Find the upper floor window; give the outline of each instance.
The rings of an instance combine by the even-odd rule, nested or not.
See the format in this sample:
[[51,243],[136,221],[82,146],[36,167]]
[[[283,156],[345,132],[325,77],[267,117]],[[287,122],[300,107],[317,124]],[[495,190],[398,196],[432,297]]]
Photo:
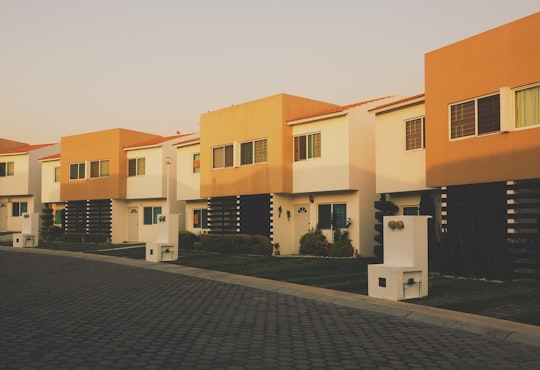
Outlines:
[[194,153],[193,156],[193,173],[200,173],[200,153]]
[[421,149],[425,147],[425,116],[420,118],[413,119],[405,121],[406,127],[406,150],[410,150]]
[[337,204],[319,204],[318,209],[318,228],[321,229],[344,228],[347,227],[347,212],[345,203],[339,203]]
[[70,164],[70,180],[83,179],[85,179],[85,162],[81,162],[79,163],[74,163]]
[[233,144],[223,145],[225,146],[213,147],[213,169],[219,168],[232,167],[234,163],[234,157]]
[[14,176],[14,162],[0,162],[0,177],[10,176]]
[[60,182],[60,167],[58,166],[59,167],[54,167],[54,182]]
[[129,159],[128,162],[128,176],[140,176],[145,175],[145,158],[136,158],[134,159]]
[[12,205],[12,217],[19,217],[28,212],[28,206],[27,202],[13,202]]
[[247,165],[257,163],[267,162],[268,153],[267,152],[267,139],[258,140],[241,143],[241,165]]
[[105,177],[109,176],[109,160],[99,160],[97,161],[91,161],[90,164],[90,177],[92,178],[96,178]]
[[540,85],[515,91],[515,112],[516,128],[531,126],[540,124]]
[[500,131],[500,95],[496,94],[456,104],[450,106],[450,135],[452,139],[483,134]]
[[297,161],[321,157],[321,133],[311,133],[313,134],[308,134],[294,137],[294,160]]

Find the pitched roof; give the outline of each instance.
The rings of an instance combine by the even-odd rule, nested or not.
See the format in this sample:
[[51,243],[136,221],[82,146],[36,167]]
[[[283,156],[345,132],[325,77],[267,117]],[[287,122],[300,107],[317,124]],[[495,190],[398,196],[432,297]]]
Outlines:
[[380,100],[389,98],[392,96],[386,96],[359,102],[354,103],[323,111],[312,114],[296,117],[287,121],[288,122],[311,118],[328,115],[337,113],[344,112],[349,109],[367,104]]
[[424,98],[425,94],[421,93],[422,94],[419,94],[395,101],[376,107],[369,109],[369,113],[370,112],[377,110],[394,106],[401,105],[401,104],[422,98]]
[[187,134],[180,134],[169,136],[165,136],[152,139],[141,142],[131,145],[124,147],[124,149],[131,148],[129,149],[144,147],[154,146],[158,146],[164,142],[177,139],[188,136],[193,135],[193,133],[189,133]]
[[56,153],[56,154],[51,155],[40,158],[38,159],[41,161],[45,161],[49,160],[60,159],[61,155],[60,153]]
[[49,143],[47,144],[43,144],[25,145],[11,149],[8,150],[0,151],[0,155],[16,154],[20,154],[25,153],[45,147],[49,146],[54,145],[53,143]]

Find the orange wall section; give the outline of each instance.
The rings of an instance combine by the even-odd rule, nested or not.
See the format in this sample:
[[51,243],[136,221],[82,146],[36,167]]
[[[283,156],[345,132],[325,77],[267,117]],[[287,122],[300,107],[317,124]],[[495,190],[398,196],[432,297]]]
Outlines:
[[[286,124],[288,120],[332,110],[340,109],[338,105],[318,101],[285,94],[279,94],[207,113],[201,115],[201,197],[207,197],[292,192],[292,173],[293,147],[292,128]],[[268,154],[268,161],[264,163],[218,169],[212,169],[212,148],[216,146],[238,143],[267,138]],[[235,155],[240,155],[238,150]]]
[[[124,147],[132,145],[161,136],[119,128],[108,130],[88,133],[77,135],[62,137],[61,142],[61,173],[60,196],[62,201],[79,200],[112,199],[126,199],[127,162]],[[109,176],[100,178],[89,178],[90,161],[109,160]],[[69,180],[69,173],[70,163],[86,162],[86,178],[81,180]]]
[[[496,133],[450,141],[449,134],[449,105],[459,102],[499,92],[502,87],[514,88],[540,82],[540,12],[431,52],[425,55],[426,139],[426,182],[430,187],[532,178],[540,178],[540,165],[530,160],[534,158],[540,158],[540,127],[512,131],[503,134]],[[501,118],[501,126],[506,124],[504,114]],[[514,127],[513,118],[510,117],[509,127]],[[501,110],[503,98],[501,95]]]

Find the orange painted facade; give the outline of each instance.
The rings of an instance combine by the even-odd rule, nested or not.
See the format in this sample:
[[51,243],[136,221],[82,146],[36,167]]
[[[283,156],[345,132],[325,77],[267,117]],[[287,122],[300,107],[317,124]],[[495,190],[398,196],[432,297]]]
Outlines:
[[[279,94],[273,96],[207,113],[201,115],[201,123],[200,188],[202,197],[212,197],[257,194],[280,193],[292,193],[292,179],[293,147],[292,128],[285,123],[289,120],[338,109],[337,105],[284,94]],[[267,139],[268,156],[266,162],[249,165],[239,165],[240,146],[241,142],[256,140]],[[233,144],[235,165],[231,167],[219,168],[214,169],[212,155],[214,147]]]
[[[540,178],[540,166],[535,160],[540,157],[540,125],[516,129],[514,107],[515,101],[514,92],[517,88],[540,83],[540,12],[431,52],[425,55],[426,143],[426,154],[427,186],[433,187],[535,178]],[[500,92],[501,106],[501,130],[487,134],[470,136],[457,139],[450,139],[450,105]]]
[[[112,129],[65,137],[61,138],[61,177],[60,192],[62,201],[79,200],[114,199],[126,199],[127,160],[125,152],[122,148],[161,136],[124,129]],[[91,161],[109,160],[109,172],[108,176],[93,178],[89,177]],[[70,164],[85,163],[85,179],[70,179]]]

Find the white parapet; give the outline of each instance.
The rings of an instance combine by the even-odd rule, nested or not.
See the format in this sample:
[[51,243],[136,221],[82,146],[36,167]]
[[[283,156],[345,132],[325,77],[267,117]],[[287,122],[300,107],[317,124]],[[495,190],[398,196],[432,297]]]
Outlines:
[[146,261],[157,262],[174,261],[178,260],[178,242],[179,218],[177,214],[169,214],[165,215],[160,215],[158,219],[157,242],[150,242],[146,243]]
[[368,265],[368,296],[393,300],[399,300],[423,297],[428,295],[428,233],[427,224],[430,216],[384,216],[383,221],[384,249],[383,254],[383,264]]
[[39,242],[39,213],[26,213],[22,215],[21,226],[21,233],[13,234],[13,247],[25,248],[28,247],[34,247],[38,246]]

